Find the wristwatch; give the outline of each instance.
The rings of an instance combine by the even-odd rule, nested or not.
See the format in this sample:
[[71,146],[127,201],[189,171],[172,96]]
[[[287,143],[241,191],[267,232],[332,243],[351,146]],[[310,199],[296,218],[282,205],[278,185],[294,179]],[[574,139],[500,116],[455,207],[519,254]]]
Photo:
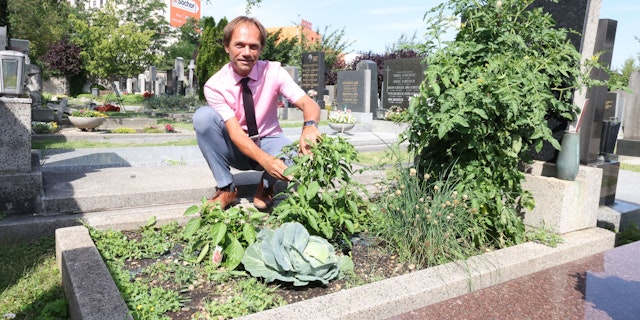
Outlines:
[[314,120],[310,120],[308,121],[304,121],[303,126],[303,127],[310,126],[315,126],[316,128],[318,127],[318,123]]

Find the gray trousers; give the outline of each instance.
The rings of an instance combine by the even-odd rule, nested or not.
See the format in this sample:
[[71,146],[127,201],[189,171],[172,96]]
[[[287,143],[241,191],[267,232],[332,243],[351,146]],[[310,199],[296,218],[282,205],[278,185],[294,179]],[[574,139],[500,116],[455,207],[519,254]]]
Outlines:
[[[231,174],[230,167],[240,170],[254,170],[261,171],[265,170],[259,165],[253,166],[251,159],[242,153],[232,142],[224,122],[218,112],[209,106],[205,106],[197,109],[193,117],[193,123],[196,135],[198,145],[211,170],[219,188],[230,186],[235,189],[232,172]],[[282,148],[292,142],[282,133],[275,135],[261,138],[258,143],[261,149],[270,155],[275,157],[279,156],[284,160],[286,165],[290,166],[292,162],[289,157],[283,157]],[[273,186],[277,179],[263,171],[262,181],[265,187]]]

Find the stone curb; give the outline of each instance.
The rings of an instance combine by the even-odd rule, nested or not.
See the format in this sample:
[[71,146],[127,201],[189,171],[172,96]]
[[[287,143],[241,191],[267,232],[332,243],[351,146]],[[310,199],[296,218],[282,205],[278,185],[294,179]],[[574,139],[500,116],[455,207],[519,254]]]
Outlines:
[[[614,247],[615,233],[599,228],[591,228],[565,234],[563,243],[554,248],[531,242],[473,257],[466,261],[449,263],[346,290],[250,315],[240,318],[245,320],[258,319],[384,319],[484,288],[602,252]],[[85,228],[78,226],[56,230],[56,256],[63,275],[63,284],[69,300],[72,319],[122,319],[127,313],[120,308],[124,303],[118,292],[110,292],[115,285],[109,274]],[[82,249],[83,255],[73,254]],[[99,287],[89,284],[101,283]]]

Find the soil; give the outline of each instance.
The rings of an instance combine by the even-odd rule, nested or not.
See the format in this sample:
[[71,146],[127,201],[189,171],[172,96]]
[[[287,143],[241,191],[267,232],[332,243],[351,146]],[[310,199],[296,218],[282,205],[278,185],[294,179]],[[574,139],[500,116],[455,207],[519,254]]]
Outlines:
[[[328,285],[322,285],[322,283],[314,283],[304,287],[295,287],[288,283],[274,282],[269,285],[276,290],[275,294],[280,296],[289,304],[347,289],[357,286],[408,273],[415,271],[415,265],[398,262],[397,257],[389,254],[382,245],[371,240],[363,240],[357,237],[353,242],[353,246],[350,252],[354,265],[355,275],[342,279],[330,281]],[[186,300],[182,309],[178,312],[167,314],[172,320],[190,319],[198,311],[203,312],[203,300],[225,301],[233,297],[233,291],[227,289],[234,284],[234,279],[221,283],[210,282],[188,287],[187,290],[173,282],[162,282],[153,280],[154,285],[158,285],[164,288],[181,291]],[[126,262],[126,267],[130,272],[135,273],[146,266],[166,258],[155,259],[145,259]],[[176,256],[181,249],[177,247],[165,256]],[[136,233],[126,233],[128,238],[136,237]],[[145,277],[139,273],[138,276]]]

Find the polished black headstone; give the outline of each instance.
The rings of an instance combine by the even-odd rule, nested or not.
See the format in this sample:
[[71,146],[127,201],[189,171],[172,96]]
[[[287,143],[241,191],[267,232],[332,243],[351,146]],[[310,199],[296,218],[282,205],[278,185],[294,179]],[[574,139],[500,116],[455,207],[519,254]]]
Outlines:
[[316,100],[322,109],[324,106],[324,101],[323,97],[325,92],[325,52],[306,52],[302,54],[301,81],[301,86],[304,91],[307,92],[312,89],[317,92]]
[[424,79],[424,67],[422,63],[423,58],[406,58],[402,59],[389,59],[384,62],[383,76],[384,76],[382,99],[382,107],[387,110],[392,106],[399,106],[403,108],[408,108],[409,104],[409,98],[420,92],[420,85]]

